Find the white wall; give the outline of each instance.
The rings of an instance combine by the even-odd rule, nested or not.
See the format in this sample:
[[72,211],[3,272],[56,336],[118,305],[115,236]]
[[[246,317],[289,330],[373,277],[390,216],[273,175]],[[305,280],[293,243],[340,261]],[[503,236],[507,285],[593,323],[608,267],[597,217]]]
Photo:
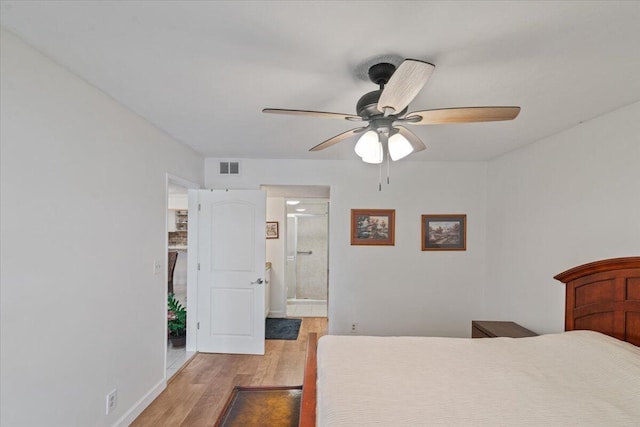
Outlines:
[[564,286],[552,277],[571,267],[606,258],[640,255],[640,102],[599,117],[496,159],[488,165],[488,230],[487,234],[488,276],[486,283],[487,314],[494,319],[515,320],[540,333],[555,332],[564,330]]
[[188,210],[188,196],[185,189],[185,194],[179,193],[168,194],[168,208],[171,210]]
[[266,204],[266,221],[277,221],[279,224],[279,239],[266,239],[266,261],[271,263],[270,309],[270,317],[286,317],[286,294],[285,273],[286,259],[285,248],[286,216],[285,201],[284,197],[268,197]]
[[[329,332],[335,334],[348,333],[351,323],[359,323],[359,334],[398,335],[436,335],[469,336],[471,319],[482,316],[483,279],[485,275],[486,163],[432,163],[401,161],[392,165],[390,185],[384,184],[382,192],[378,191],[378,167],[355,161],[323,161],[242,159],[242,176],[221,176],[217,174],[217,159],[210,158],[205,160],[205,185],[214,188],[257,188],[261,185],[327,185],[331,187],[329,267]],[[466,213],[468,217],[468,251],[422,252],[420,242],[420,215],[429,213]],[[351,208],[373,208],[396,209],[396,246],[350,246],[350,212]]]
[[[152,275],[153,260],[165,260],[166,172],[196,182],[203,182],[203,161],[199,156],[11,35],[3,30],[1,37],[1,247],[0,251],[1,291],[1,426],[108,426],[129,420],[136,404],[154,396],[164,386],[166,337],[165,285],[164,266],[160,275]],[[105,416],[105,396],[113,389],[118,388],[118,405],[114,413]]]

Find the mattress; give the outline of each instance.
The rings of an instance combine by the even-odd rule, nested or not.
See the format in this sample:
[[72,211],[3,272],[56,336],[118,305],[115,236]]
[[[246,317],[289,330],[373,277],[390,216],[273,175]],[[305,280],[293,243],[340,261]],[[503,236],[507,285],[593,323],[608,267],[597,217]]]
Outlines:
[[317,425],[334,427],[373,426],[397,427],[412,426],[640,426],[640,348],[596,332],[586,331],[572,331],[563,333],[526,338],[502,338],[480,339],[417,337],[324,336],[318,342],[318,376]]

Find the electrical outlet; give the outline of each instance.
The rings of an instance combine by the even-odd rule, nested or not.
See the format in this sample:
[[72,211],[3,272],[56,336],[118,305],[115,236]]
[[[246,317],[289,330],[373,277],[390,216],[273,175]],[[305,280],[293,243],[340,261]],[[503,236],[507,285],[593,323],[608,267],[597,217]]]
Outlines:
[[358,330],[358,325],[357,323],[353,323],[351,326],[350,331],[351,334],[356,334]]
[[106,395],[106,413],[107,415],[115,409],[117,405],[117,389],[115,389]]

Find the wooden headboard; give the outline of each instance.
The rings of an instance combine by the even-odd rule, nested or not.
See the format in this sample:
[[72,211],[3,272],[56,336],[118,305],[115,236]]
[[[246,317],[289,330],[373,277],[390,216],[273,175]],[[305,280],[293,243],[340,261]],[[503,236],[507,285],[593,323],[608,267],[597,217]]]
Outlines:
[[582,265],[568,270],[553,277],[566,284],[566,297],[565,330],[569,331],[579,329],[594,330],[634,344],[640,347],[640,257],[628,257],[603,260]]

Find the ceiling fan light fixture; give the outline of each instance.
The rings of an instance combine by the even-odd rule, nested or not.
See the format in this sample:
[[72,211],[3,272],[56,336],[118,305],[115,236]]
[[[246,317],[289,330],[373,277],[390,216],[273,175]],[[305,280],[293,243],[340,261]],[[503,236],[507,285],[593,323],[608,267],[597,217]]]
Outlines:
[[369,130],[360,137],[354,148],[354,150],[359,157],[361,157],[364,162],[375,164],[381,163],[383,158],[383,149],[376,131]]
[[383,150],[382,145],[379,141],[377,144],[377,148],[366,156],[362,157],[362,161],[366,163],[375,164],[381,164],[383,160]]
[[379,141],[378,135],[376,131],[370,130],[362,135],[358,140],[354,148],[354,150],[359,157],[370,156],[376,149],[376,145]]
[[403,136],[399,133],[396,133],[389,137],[388,144],[388,148],[389,154],[392,160],[395,161],[399,160],[407,156],[412,153],[414,149],[410,142]]

